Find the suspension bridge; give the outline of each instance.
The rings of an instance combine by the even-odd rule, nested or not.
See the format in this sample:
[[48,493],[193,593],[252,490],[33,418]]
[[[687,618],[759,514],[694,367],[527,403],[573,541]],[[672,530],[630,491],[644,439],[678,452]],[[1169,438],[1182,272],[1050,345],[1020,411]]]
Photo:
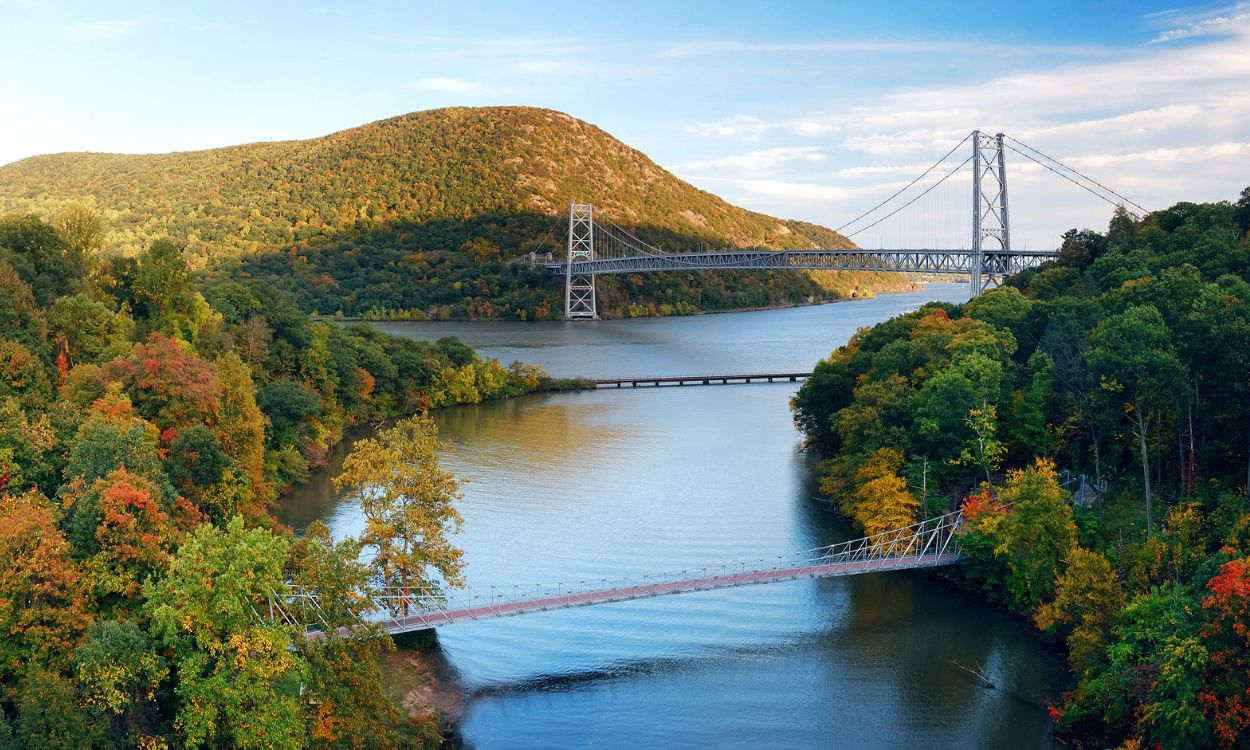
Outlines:
[[[596,217],[591,204],[571,204],[564,259],[545,263],[546,268],[563,279],[565,290],[564,319],[597,319],[596,276],[668,271],[741,270],[764,271],[797,270],[877,271],[964,276],[969,279],[971,297],[1003,282],[1008,276],[1054,259],[1055,251],[1034,251],[1012,248],[1006,172],[1006,152],[1010,150],[1112,205],[1131,205],[1145,212],[1136,203],[1052,157],[1002,133],[991,136],[978,130],[970,133],[933,165],[885,200],[836,229],[848,239],[890,223],[911,223],[919,205],[930,211],[929,201],[943,194],[933,192],[970,168],[972,186],[970,206],[945,195],[947,219],[958,212],[962,227],[946,235],[958,241],[945,248],[927,243],[871,250],[853,246],[827,249],[772,250],[764,249],[726,249],[698,252],[670,252],[649,244],[630,231]],[[957,164],[959,150],[969,144],[971,153]]]
[[267,596],[268,618],[282,621],[303,631],[306,638],[319,639],[330,633],[349,634],[358,629],[374,627],[393,635],[475,621],[657,597],[805,579],[839,577],[879,572],[933,568],[959,562],[957,533],[963,524],[961,510],[896,529],[802,552],[651,575],[552,584],[442,588],[389,587],[362,594],[372,615],[369,620],[345,623],[327,612],[343,610],[337,603],[324,602],[316,589],[295,589]]

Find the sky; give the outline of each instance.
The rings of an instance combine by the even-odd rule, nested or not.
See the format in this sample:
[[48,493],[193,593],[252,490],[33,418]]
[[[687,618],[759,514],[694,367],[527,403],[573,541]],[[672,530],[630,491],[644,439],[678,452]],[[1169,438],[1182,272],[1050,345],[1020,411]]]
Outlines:
[[[750,209],[837,227],[896,191],[975,129],[1007,133],[1102,181],[1150,210],[1180,202],[1234,199],[1250,181],[1250,2],[1188,5],[1156,0],[1057,2],[678,2],[581,3],[529,2],[224,2],[208,3],[0,0],[0,163],[61,151],[162,152],[316,136],[407,112],[444,106],[527,105],[559,109],[604,129],[696,186]],[[1018,247],[1050,248],[1069,226],[1105,228],[1111,206],[1008,153],[1013,239]],[[953,194],[914,221],[947,231],[964,223],[940,214],[966,212],[971,185],[953,178],[943,189]],[[911,236],[863,236],[868,242],[901,244]]]

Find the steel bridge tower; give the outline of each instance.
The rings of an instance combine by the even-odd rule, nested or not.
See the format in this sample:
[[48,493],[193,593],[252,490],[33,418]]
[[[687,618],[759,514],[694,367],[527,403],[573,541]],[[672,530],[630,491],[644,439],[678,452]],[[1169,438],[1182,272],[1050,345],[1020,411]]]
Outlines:
[[570,207],[570,218],[566,262],[564,319],[597,319],[597,311],[595,285],[595,278],[593,273],[575,275],[572,271],[574,262],[594,260],[594,230],[592,205],[572,203]]
[[[973,226],[970,297],[975,297],[992,285],[1000,285],[1010,271],[1007,259],[1010,247],[1007,189],[1005,163],[1004,135],[999,133],[992,137],[977,130],[972,133],[973,153]],[[986,248],[987,240],[997,245]]]

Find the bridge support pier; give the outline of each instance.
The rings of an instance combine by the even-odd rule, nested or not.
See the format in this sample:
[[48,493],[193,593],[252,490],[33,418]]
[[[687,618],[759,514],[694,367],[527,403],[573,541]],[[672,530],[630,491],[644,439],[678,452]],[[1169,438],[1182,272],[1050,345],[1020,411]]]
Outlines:
[[580,204],[572,203],[570,207],[570,219],[565,274],[565,297],[564,320],[583,319],[598,319],[595,284],[595,277],[593,273],[573,274],[573,262],[594,260],[594,238],[593,209],[590,204]]

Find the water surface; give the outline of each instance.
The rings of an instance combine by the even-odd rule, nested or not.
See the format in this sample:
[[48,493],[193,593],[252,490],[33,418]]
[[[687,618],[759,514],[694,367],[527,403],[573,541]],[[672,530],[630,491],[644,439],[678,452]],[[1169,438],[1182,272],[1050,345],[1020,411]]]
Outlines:
[[[1045,709],[1062,685],[1062,671],[1025,625],[932,578],[910,573],[886,573],[839,579],[791,582],[544,613],[444,628],[438,640],[472,693],[461,728],[468,742],[478,748],[606,747],[789,748],[868,747],[1049,747]],[[853,531],[816,500],[814,465],[802,450],[787,407],[795,385],[782,383],[548,394],[437,412],[440,430],[456,447],[445,464],[468,481],[461,506],[469,583],[507,588],[527,583],[584,580],[686,569],[784,554],[849,538]],[[391,333],[429,339],[455,334],[488,356],[537,362],[556,375],[680,374],[808,369],[858,328],[935,299],[966,299],[963,285],[933,285],[929,290],[837,305],[681,318],[573,323],[393,323],[380,326]],[[298,527],[320,516],[338,533],[358,533],[362,523],[357,507],[337,500],[324,477],[290,500],[284,520]],[[985,690],[955,664],[985,669],[999,689]]]

